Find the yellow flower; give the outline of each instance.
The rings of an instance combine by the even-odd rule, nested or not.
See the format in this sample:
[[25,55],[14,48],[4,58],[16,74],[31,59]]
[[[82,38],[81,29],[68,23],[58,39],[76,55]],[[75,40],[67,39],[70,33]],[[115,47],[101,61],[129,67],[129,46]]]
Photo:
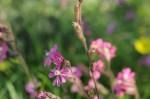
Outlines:
[[150,37],[142,37],[138,39],[134,42],[134,46],[137,51],[142,54],[150,54]]
[[0,62],[0,71],[3,72],[7,71],[10,67],[10,64],[6,61],[2,61],[4,62]]

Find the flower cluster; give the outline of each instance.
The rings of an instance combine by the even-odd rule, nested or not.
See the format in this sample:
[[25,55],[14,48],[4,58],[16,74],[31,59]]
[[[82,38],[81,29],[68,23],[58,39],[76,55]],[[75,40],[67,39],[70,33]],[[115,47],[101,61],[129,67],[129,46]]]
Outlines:
[[58,49],[58,46],[56,45],[54,45],[50,50],[47,54],[46,52],[46,57],[44,63],[44,65],[49,66],[52,64],[50,63],[54,63],[57,67],[61,67],[59,66],[63,63],[64,59],[62,55],[61,56],[61,52],[60,54],[57,49]]
[[99,79],[104,68],[104,64],[102,60],[99,60],[95,62],[94,61],[92,69],[91,76],[93,75],[94,79],[97,80]]
[[103,57],[108,61],[109,61],[113,58],[115,57],[116,49],[116,47],[111,44],[111,43],[103,41],[103,40],[99,38],[100,39],[93,40],[91,43],[90,48],[90,52],[95,53],[95,52],[101,56],[102,57]]
[[72,78],[71,80],[70,78],[70,82],[72,82],[71,92],[76,93],[81,91],[80,87],[81,85],[80,77],[81,78],[83,74],[83,73],[82,69],[78,66],[74,67],[76,66],[72,67],[71,66]]
[[84,87],[86,91],[90,91],[90,92],[95,88],[96,88],[97,83],[98,85],[98,80],[101,76],[104,70],[105,65],[103,61],[106,60],[108,62],[110,62],[113,57],[114,59],[116,52],[116,48],[112,45],[111,44],[111,43],[103,41],[102,39],[95,39],[97,40],[93,40],[91,43],[89,51],[90,55],[93,53],[94,53],[98,54],[99,58],[97,61],[93,62],[93,65],[90,72],[90,78],[87,85]]
[[91,78],[89,79],[88,84],[89,85],[85,86],[85,90],[87,91],[91,91],[90,90],[95,88],[95,86],[94,79],[97,83],[97,81],[100,77],[104,69],[104,64],[102,60],[99,60],[93,63],[93,65],[92,70],[90,74]]
[[58,50],[57,51],[58,47],[57,45],[56,45],[54,45],[47,54],[45,59],[44,61],[44,65],[49,66],[52,64],[52,63],[56,65],[54,69],[51,70],[49,74],[49,78],[51,78],[55,77],[55,80],[53,82],[54,85],[59,86],[64,83],[65,83],[69,76],[69,74],[70,72],[68,67],[67,66],[63,66],[65,61],[64,62],[64,58]]
[[[126,68],[119,72],[116,78],[114,80],[114,76],[111,70],[110,71],[110,67],[107,68],[105,68],[105,64],[106,66],[107,67],[107,63],[108,63],[115,57],[116,53],[116,47],[111,44],[111,43],[104,41],[101,39],[97,39],[93,41],[92,40],[89,51],[88,55],[89,54],[90,55],[94,53],[98,55],[99,57],[100,58],[96,61],[92,63],[92,68],[89,70],[88,74],[90,74],[90,78],[87,85],[85,87],[83,84],[81,80],[82,74],[83,76],[83,71],[80,67],[74,66],[75,67],[70,67],[71,65],[61,54],[58,50],[58,49],[57,45],[54,45],[47,54],[45,59],[44,61],[44,65],[49,66],[52,64],[55,65],[53,69],[51,69],[49,74],[49,78],[55,78],[55,80],[53,82],[54,85],[59,86],[69,81],[72,83],[71,91],[75,93],[79,93],[80,95],[84,96],[88,93],[91,93],[91,96],[89,96],[93,99],[97,99],[99,98],[98,93],[97,95],[94,91],[95,87],[99,93],[99,90],[101,93],[101,88],[105,89],[102,85],[102,84],[98,82],[102,74],[103,74],[109,77],[109,79],[113,79],[111,82],[111,86],[113,90],[117,96],[121,96],[125,94],[134,95],[137,89],[136,90],[135,77],[135,73],[131,71],[131,69],[130,68]],[[47,98],[49,99],[51,96],[52,95],[46,92],[42,92],[38,95],[38,99],[43,99]],[[106,64],[103,63],[107,62],[106,63]],[[106,93],[108,92],[103,92]]]
[[135,73],[130,70],[132,69],[128,68],[123,69],[121,72],[119,72],[116,78],[115,85],[114,83],[114,88],[113,89],[116,94],[116,95],[121,96],[125,94],[128,94],[133,95],[135,92],[136,88],[135,85],[136,87],[135,82]]

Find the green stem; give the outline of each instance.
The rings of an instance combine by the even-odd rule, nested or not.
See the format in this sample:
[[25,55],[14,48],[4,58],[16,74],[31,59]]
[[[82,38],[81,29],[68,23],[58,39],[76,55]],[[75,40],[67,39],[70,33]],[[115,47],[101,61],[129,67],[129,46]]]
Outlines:
[[[100,99],[100,98],[97,85],[96,83],[96,79],[95,81],[93,74],[91,72],[91,76],[93,77],[91,77],[94,82],[95,88],[95,93],[97,94],[98,98],[99,99]],[[92,61],[88,52],[87,50],[86,52],[88,57],[89,63],[89,68],[88,66],[89,72],[93,70],[91,70],[92,62]]]
[[112,93],[110,96],[110,99],[118,99],[118,96],[117,98],[113,92],[113,86],[115,78],[115,76],[111,68],[111,62],[110,61],[106,61],[107,66],[106,71],[108,77],[110,81],[110,85]]
[[18,58],[19,59],[23,69],[24,69],[24,71],[30,81],[32,78],[32,76],[28,68],[28,65],[26,63],[24,58],[21,53],[19,53]]
[[112,89],[115,77],[113,72],[111,68],[111,62],[107,62],[109,61],[105,62],[107,63],[107,71],[108,73],[111,86],[111,90]]
[[13,41],[11,42],[13,50],[16,51],[18,56],[16,57],[18,58],[21,65],[24,71],[24,72],[30,81],[31,80],[33,79],[31,72],[30,72],[27,64],[24,58],[17,45],[16,39],[13,33],[11,31],[11,35],[13,39]]
[[138,88],[136,86],[135,98],[136,99],[140,99],[140,94],[139,96]]

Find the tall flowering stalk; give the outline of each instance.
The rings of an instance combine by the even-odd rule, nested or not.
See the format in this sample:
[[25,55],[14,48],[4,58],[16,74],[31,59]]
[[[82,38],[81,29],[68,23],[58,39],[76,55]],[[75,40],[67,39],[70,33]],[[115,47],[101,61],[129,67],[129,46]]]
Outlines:
[[98,54],[99,58],[103,60],[104,61],[106,66],[105,65],[105,70],[103,72],[104,74],[108,74],[106,75],[108,76],[110,80],[111,86],[112,88],[114,77],[114,75],[111,69],[111,60],[115,57],[116,53],[116,47],[114,46],[110,43],[103,40],[99,38],[99,39],[94,40],[92,41],[90,46],[90,50],[89,50],[91,54],[95,53],[93,54]]
[[[89,49],[88,49],[85,36],[84,36],[82,27],[81,22],[82,24],[81,15],[81,3],[83,2],[82,0],[78,0],[77,4],[75,6],[75,22],[73,22],[73,25],[75,29],[76,33],[84,48],[88,56],[89,60],[89,69],[91,77],[91,79],[89,81],[88,86],[86,86],[86,90],[90,90],[91,88],[95,88],[95,89],[98,99],[100,98],[97,86],[97,84],[96,80],[99,79],[101,74],[105,74],[110,80],[111,89],[113,92],[113,87],[115,80],[115,75],[114,75],[112,70],[111,67],[111,60],[115,57],[116,53],[116,47],[111,44],[111,43],[104,41],[101,39],[97,39],[92,41]],[[96,67],[96,69],[95,70],[90,67],[92,65],[91,54],[94,53],[98,54],[100,59],[102,59],[105,63],[105,69],[103,66],[98,69],[100,65],[100,60],[94,63],[93,66],[94,64],[93,68]]]
[[[88,50],[86,39],[83,33],[82,22],[82,16],[81,9],[81,5],[83,1],[84,0],[78,0],[75,6],[74,11],[75,17],[75,21],[73,23],[74,28],[76,33],[84,48],[87,54],[89,61],[89,73],[91,70],[90,65],[91,67],[92,63]],[[95,78],[94,78],[93,74],[91,74],[92,76],[93,82],[94,80],[95,87],[95,91],[99,99],[99,95],[97,87]]]
[[[114,46],[110,43],[103,40],[99,38],[95,40],[94,40],[91,42],[89,51],[90,55],[95,54],[99,56],[99,60],[101,60],[101,62],[106,66],[102,66],[104,67],[99,70],[101,70],[100,74],[102,75],[102,74],[106,75],[109,79],[110,80],[110,84],[111,88],[113,87],[114,79],[115,77],[112,70],[111,69],[111,65],[110,67],[111,60],[115,57],[116,53],[116,47]],[[98,63],[99,62],[95,63],[98,64]]]

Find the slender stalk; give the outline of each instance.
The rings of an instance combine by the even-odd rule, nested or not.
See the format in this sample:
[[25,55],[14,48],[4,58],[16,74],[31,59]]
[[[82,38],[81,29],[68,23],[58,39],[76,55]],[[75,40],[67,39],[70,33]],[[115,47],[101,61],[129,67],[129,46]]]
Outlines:
[[[88,49],[86,39],[83,33],[82,24],[82,17],[81,13],[82,15],[81,10],[81,5],[83,1],[84,0],[78,0],[76,5],[75,6],[74,13],[75,11],[75,22],[73,22],[73,25],[75,29],[76,33],[82,44],[88,57],[89,63],[89,69],[88,67],[89,71],[89,75],[91,71],[91,69],[90,67],[92,66],[92,62],[90,56],[89,52],[88,54]],[[93,76],[93,73],[91,78],[93,79],[95,86],[95,93],[97,94],[98,98],[99,99],[100,99],[100,98],[97,87],[96,81]]]
[[9,39],[11,42],[10,43],[14,51],[17,52],[17,58],[18,58],[21,65],[24,71],[24,72],[30,81],[31,80],[33,79],[32,76],[31,72],[30,72],[27,64],[22,54],[17,45],[17,42],[15,36],[10,27],[9,25],[8,31]]
[[136,86],[136,91],[134,97],[135,95],[135,99],[140,99],[140,94],[139,96],[138,88]]
[[109,97],[109,99],[119,99],[114,95],[113,91],[113,87],[115,78],[115,76],[111,68],[111,61],[108,61],[104,58],[101,59],[105,62],[106,67],[104,71],[101,73],[104,74],[107,78],[108,76],[110,86],[111,88],[111,92],[112,92]]
[[107,70],[106,71],[108,72],[108,76],[110,81],[111,87],[112,90],[113,86],[113,85],[115,77],[113,72],[111,68],[111,62],[107,62],[109,61],[105,62],[107,63]]
[[102,84],[98,82],[96,82],[97,86],[99,92],[104,95],[108,95],[109,91],[106,87],[105,89],[105,86]]
[[22,66],[27,76],[30,80],[33,78],[28,68],[28,66],[22,54],[20,53],[19,52],[18,59],[19,59]]
[[[95,78],[94,80],[94,76],[91,72],[91,76],[93,77],[91,77],[94,82],[95,88],[95,93],[97,94],[98,98],[99,99],[100,99],[100,98],[97,85]],[[86,51],[88,58],[89,62],[89,66],[88,69],[89,67],[89,72],[93,71],[91,70],[92,62],[92,61],[90,57],[90,53],[89,55],[88,51]]]

